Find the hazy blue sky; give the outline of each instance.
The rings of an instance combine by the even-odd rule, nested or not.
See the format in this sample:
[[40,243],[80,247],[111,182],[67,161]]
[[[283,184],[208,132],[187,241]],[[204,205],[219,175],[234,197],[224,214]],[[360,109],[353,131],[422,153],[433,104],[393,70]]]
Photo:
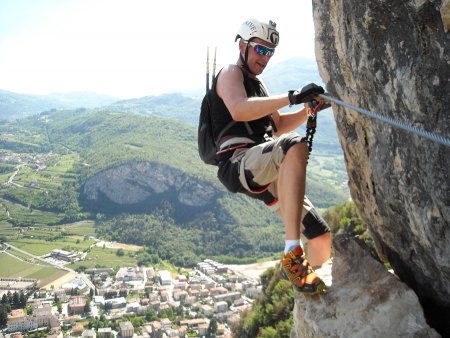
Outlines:
[[280,44],[271,62],[276,63],[295,56],[314,57],[314,32],[311,1],[306,0],[284,1],[266,1],[223,0],[218,1],[156,0],[0,0],[0,89],[22,93],[41,94],[87,90],[126,98],[160,94],[164,92],[203,88],[205,79],[206,47],[210,45],[211,55],[217,45],[217,69],[225,64],[235,62],[238,56],[237,45],[234,40],[238,26],[248,18],[255,17],[262,21],[274,20],[280,33]]

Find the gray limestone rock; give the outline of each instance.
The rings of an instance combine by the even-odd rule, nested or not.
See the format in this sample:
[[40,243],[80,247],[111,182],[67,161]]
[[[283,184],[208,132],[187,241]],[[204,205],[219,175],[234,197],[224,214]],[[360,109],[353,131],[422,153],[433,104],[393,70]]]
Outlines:
[[421,306],[415,293],[405,284],[387,270],[384,266],[371,255],[364,243],[360,243],[354,238],[344,235],[339,235],[334,240],[335,253],[332,261],[325,265],[317,272],[326,283],[328,287],[326,292],[317,296],[310,296],[296,292],[294,314],[295,327],[292,333],[292,338],[321,337],[325,338],[340,337],[365,338],[378,337],[440,337],[440,335],[426,323]]
[[159,163],[147,162],[133,162],[107,169],[88,179],[84,186],[83,193],[87,200],[94,202],[99,199],[99,194],[102,194],[115,203],[122,205],[129,205],[143,202],[148,198],[152,196],[173,191],[176,195],[179,202],[185,205],[192,206],[202,206],[207,205],[214,196],[218,194],[218,190],[210,184],[199,181],[189,176],[182,171]]
[[[376,245],[379,257],[389,261],[399,278],[414,290],[424,308],[428,322],[440,332],[450,334],[450,148],[340,106],[333,104],[333,110],[348,172],[350,192],[362,218],[367,222]],[[353,105],[370,110],[434,133],[449,137],[450,125],[450,35],[448,29],[449,2],[420,0],[375,0],[371,1],[339,0],[335,1],[320,0],[312,2],[316,36],[316,55],[320,74],[330,95]]]

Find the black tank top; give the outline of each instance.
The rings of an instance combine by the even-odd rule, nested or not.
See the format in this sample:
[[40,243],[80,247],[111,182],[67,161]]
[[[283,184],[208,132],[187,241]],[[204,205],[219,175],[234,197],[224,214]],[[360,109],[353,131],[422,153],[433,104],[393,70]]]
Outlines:
[[[264,141],[264,136],[267,132],[271,136],[271,116],[270,114],[259,119],[247,122],[254,134],[250,135],[244,122],[237,122],[230,128],[227,131],[223,137],[238,136],[248,137],[259,143]],[[211,96],[211,112],[214,136],[217,137],[220,133],[232,120],[231,114],[230,113],[222,99],[218,96],[216,91],[214,91]],[[267,97],[268,95],[266,90],[261,82],[257,79],[250,77],[246,70],[239,68],[242,70],[244,79],[243,83],[248,97]],[[220,75],[220,71],[214,80],[215,82]]]

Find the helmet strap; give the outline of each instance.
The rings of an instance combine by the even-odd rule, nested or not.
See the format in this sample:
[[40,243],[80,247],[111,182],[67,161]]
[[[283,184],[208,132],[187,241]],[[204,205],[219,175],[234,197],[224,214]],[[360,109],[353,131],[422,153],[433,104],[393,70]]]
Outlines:
[[254,75],[255,75],[250,69],[247,62],[248,60],[248,51],[249,45],[247,42],[245,52],[245,58],[240,52],[240,60],[242,61],[243,65],[242,65],[245,70]]

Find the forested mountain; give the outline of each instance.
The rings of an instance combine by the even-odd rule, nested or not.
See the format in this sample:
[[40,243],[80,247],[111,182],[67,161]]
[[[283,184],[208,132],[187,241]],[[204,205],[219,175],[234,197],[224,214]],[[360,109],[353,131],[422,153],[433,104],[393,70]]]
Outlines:
[[[59,93],[47,95],[33,95],[21,94],[0,90],[0,119],[8,120],[25,117],[45,111],[64,109],[93,108],[103,107],[107,110],[136,113],[171,118],[186,122],[194,126],[198,123],[199,106],[204,92],[203,88],[188,94],[178,91],[156,96],[149,96],[118,101],[115,97],[87,92],[65,93]],[[277,94],[285,92],[291,89],[298,89],[311,82],[322,85],[315,60],[296,57],[276,64],[271,64],[261,76],[270,93]],[[336,153],[341,152],[337,139],[336,126],[330,109],[321,113],[318,122],[318,131],[315,136],[317,147],[325,145],[327,149],[333,148]]]

